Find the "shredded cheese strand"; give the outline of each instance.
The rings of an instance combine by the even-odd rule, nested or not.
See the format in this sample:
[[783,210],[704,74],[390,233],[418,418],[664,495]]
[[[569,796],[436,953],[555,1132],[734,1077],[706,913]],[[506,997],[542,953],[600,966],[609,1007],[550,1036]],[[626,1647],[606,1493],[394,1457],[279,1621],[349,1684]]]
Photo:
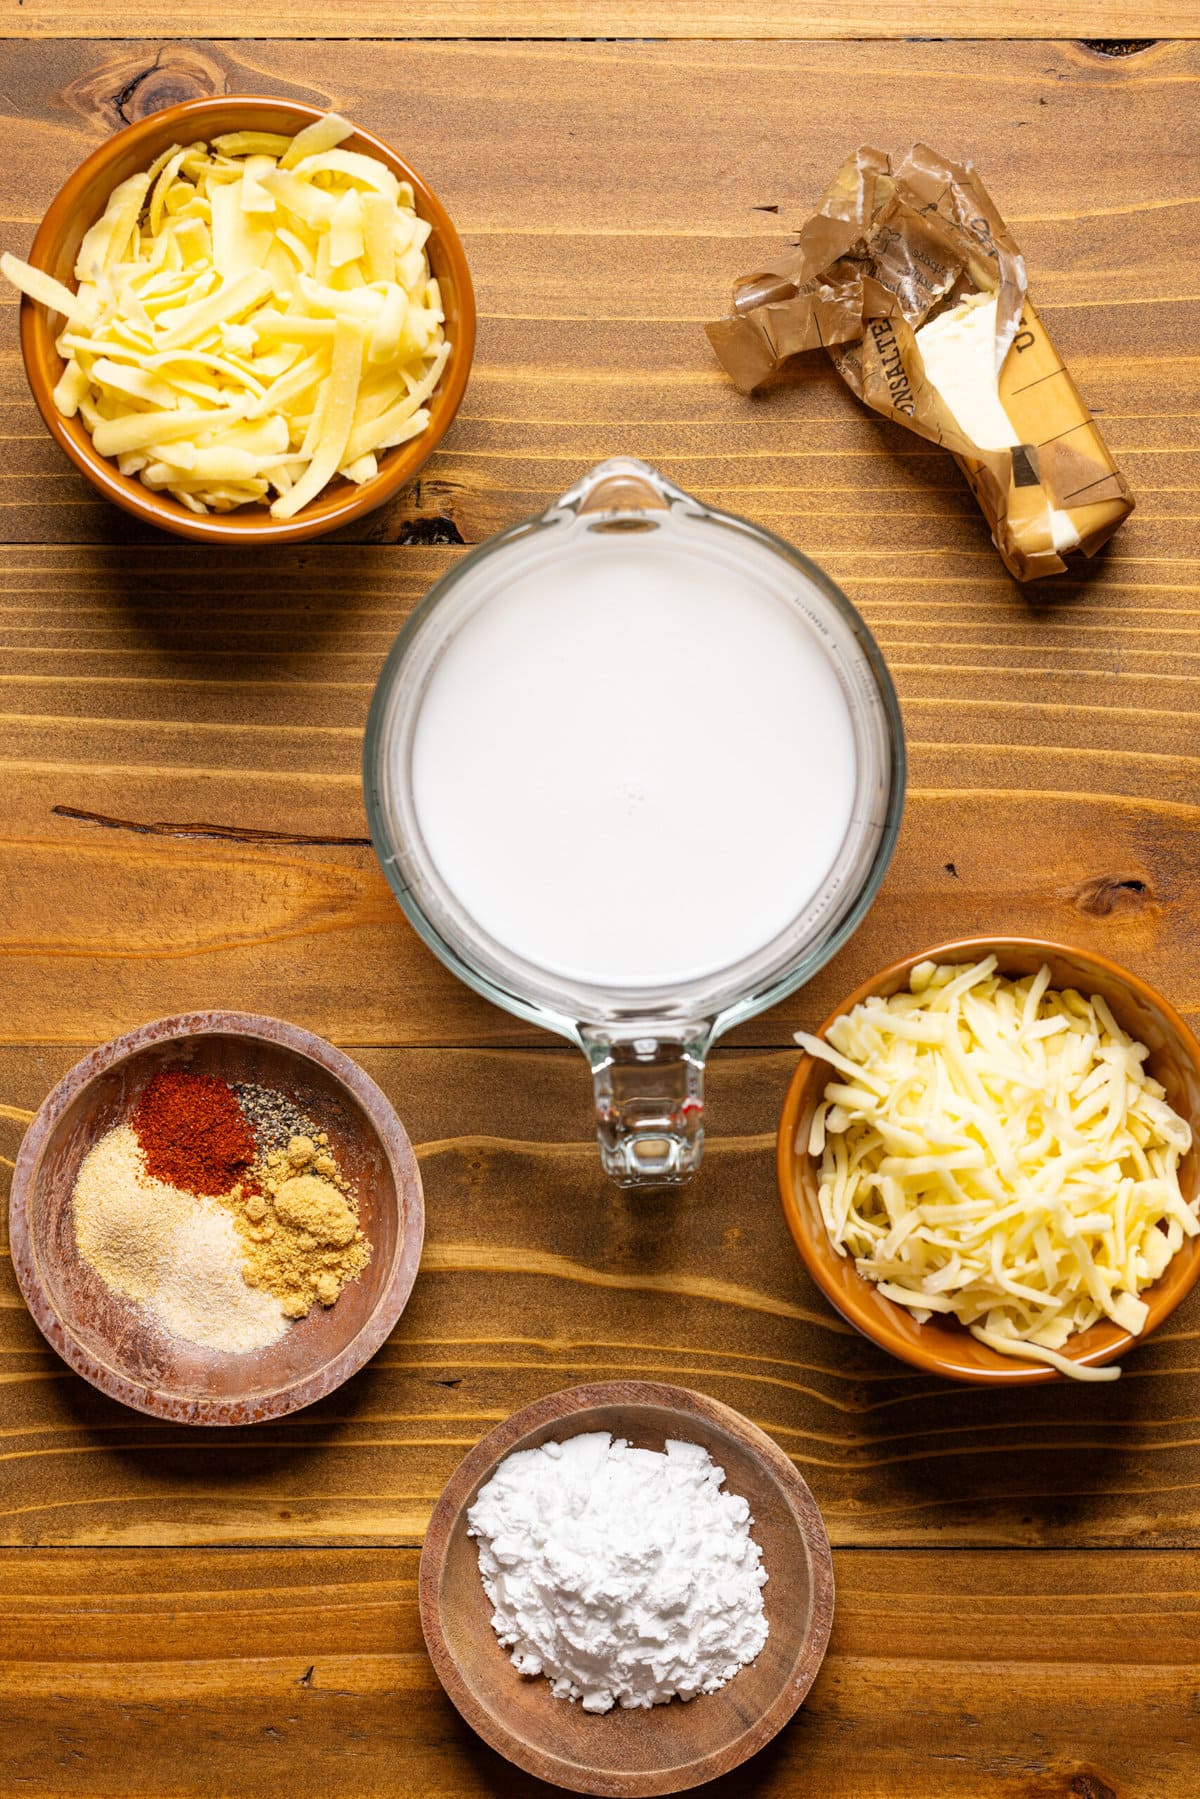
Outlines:
[[1121,1029],[1102,997],[1051,989],[1049,968],[1017,981],[1000,976],[993,956],[966,968],[923,963],[912,971],[909,988],[886,999],[873,996],[833,1023],[826,1042],[800,1031],[795,1041],[835,1071],[798,1151],[819,1158],[819,1197],[824,1223],[837,1253],[853,1256],[858,1272],[924,1323],[934,1312],[954,1317],[997,1353],[1042,1361],[1079,1380],[1115,1380],[1120,1369],[1085,1367],[1060,1352],[1071,1337],[1105,1317],[1135,1336],[1144,1329],[1148,1308],[1139,1294],[1156,1280],[1185,1240],[1200,1234],[1200,1198],[1186,1203],[1179,1185],[1178,1165],[1191,1146],[1191,1130],[1144,1067],[1149,1051]]
[[[66,364],[53,393],[60,414],[83,419],[98,453],[116,458],[122,473],[169,493],[192,512],[224,511],[249,503],[267,504],[277,519],[292,518],[337,475],[356,483],[374,478],[380,455],[428,427],[427,406],[449,357],[440,292],[424,250],[431,226],[414,213],[412,188],[372,157],[340,148],[354,127],[330,112],[291,138],[248,130],[165,150],[150,169],[121,183],[84,237],[76,266],[78,293],[8,253],[0,258],[0,271],[25,295],[66,320],[56,345]],[[245,434],[245,418],[268,420],[280,430],[259,452]]]

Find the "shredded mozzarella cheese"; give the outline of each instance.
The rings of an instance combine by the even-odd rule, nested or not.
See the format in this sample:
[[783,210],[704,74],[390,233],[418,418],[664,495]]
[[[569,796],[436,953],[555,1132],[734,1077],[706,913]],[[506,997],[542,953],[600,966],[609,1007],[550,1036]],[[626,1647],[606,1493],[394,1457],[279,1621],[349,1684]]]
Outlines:
[[1049,968],[1017,981],[997,975],[995,956],[968,967],[918,965],[905,992],[869,999],[831,1025],[828,1043],[801,1031],[795,1041],[836,1071],[797,1151],[819,1157],[819,1199],[830,1240],[881,1292],[924,1322],[934,1313],[952,1315],[998,1353],[1043,1361],[1080,1380],[1115,1380],[1120,1369],[1083,1367],[1060,1352],[1071,1336],[1105,1317],[1136,1336],[1148,1317],[1140,1292],[1159,1278],[1184,1241],[1200,1233],[1200,1199],[1185,1202],[1177,1168],[1193,1136],[1144,1065],[1149,1051],[1120,1028],[1102,997],[1051,989]]

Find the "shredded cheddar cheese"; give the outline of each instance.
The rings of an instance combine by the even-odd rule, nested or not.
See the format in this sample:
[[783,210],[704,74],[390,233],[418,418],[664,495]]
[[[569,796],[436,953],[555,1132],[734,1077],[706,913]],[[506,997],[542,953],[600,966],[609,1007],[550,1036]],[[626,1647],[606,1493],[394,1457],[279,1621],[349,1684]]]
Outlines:
[[1102,997],[1051,989],[1049,969],[1017,981],[997,975],[995,956],[967,968],[923,963],[911,972],[909,991],[867,1000],[833,1023],[826,1041],[798,1032],[796,1042],[836,1070],[799,1151],[819,1158],[819,1202],[831,1241],[884,1294],[924,1322],[935,1312],[952,1315],[999,1353],[1043,1361],[1079,1379],[1115,1380],[1120,1369],[1083,1367],[1060,1353],[1069,1337],[1105,1317],[1136,1336],[1148,1316],[1140,1292],[1159,1278],[1184,1241],[1200,1233],[1196,1202],[1184,1202],[1177,1167],[1191,1145],[1191,1130],[1144,1067],[1149,1051],[1120,1028]]
[[376,475],[379,454],[419,434],[429,422],[428,405],[449,355],[440,293],[424,251],[431,227],[414,212],[412,189],[375,158],[339,148],[353,127],[331,112],[292,137],[248,130],[166,150],[149,169],[122,182],[83,239],[75,269],[77,292],[8,253],[0,258],[0,272],[32,299],[65,318],[56,344],[66,363],[53,397],[63,417],[81,416],[97,451],[152,489],[165,489],[190,510],[203,513],[261,501],[278,520],[294,517],[337,475],[358,484]]

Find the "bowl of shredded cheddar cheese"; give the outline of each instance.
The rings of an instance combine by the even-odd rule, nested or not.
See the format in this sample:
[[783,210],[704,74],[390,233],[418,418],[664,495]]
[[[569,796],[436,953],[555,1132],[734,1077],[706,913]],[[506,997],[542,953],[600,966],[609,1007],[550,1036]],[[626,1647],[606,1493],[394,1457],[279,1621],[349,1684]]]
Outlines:
[[1161,1324],[1200,1276],[1200,1045],[1170,1004],[1138,978],[1099,954],[1039,940],[973,938],[939,946],[896,963],[853,992],[815,1033],[796,1034],[804,1053],[787,1093],[778,1136],[778,1174],[786,1221],[809,1272],[841,1315],[890,1353],[924,1370],[967,1381],[1010,1384],[1118,1378],[1117,1360]]
[[20,340],[30,387],[46,424],[64,451],[102,494],[144,521],[197,540],[261,543],[311,537],[348,523],[396,496],[432,453],[459,409],[473,354],[475,309],[468,264],[454,226],[436,195],[396,151],[335,113],[271,98],[226,97],[190,102],[152,115],[107,140],[69,178],[46,213],[26,261],[6,253],[0,270],[22,293]]

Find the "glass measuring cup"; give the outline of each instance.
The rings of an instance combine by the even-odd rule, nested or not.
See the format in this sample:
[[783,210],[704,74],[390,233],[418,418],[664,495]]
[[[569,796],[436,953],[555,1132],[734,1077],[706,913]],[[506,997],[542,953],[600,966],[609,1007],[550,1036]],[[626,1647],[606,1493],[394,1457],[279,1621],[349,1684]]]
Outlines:
[[[491,1001],[576,1043],[592,1066],[600,1156],[606,1172],[622,1186],[681,1184],[698,1169],[703,1149],[705,1059],[717,1036],[793,991],[822,966],[857,926],[878,889],[894,846],[904,797],[905,753],[898,704],[881,655],[860,616],[824,573],[784,541],[740,518],[707,507],[637,460],[619,457],[599,465],[539,516],[504,531],[465,555],[429,592],[393,645],[373,697],[364,746],[365,803],[373,842],[392,889],[414,928],[454,973]],[[724,965],[662,979],[601,980],[546,965],[487,930],[446,879],[423,833],[414,787],[414,747],[422,704],[441,659],[475,615],[532,572],[550,568],[567,594],[585,559],[610,546],[618,574],[619,543],[633,533],[656,533],[653,546],[678,558],[682,579],[701,562],[762,589],[798,619],[834,673],[849,717],[854,752],[853,805],[840,845],[817,891],[799,897],[792,919],[751,951]],[[578,726],[600,764],[620,747],[606,740],[603,720],[581,717]],[[687,905],[689,867],[664,870]],[[795,792],[801,796],[807,771],[796,769]]]

